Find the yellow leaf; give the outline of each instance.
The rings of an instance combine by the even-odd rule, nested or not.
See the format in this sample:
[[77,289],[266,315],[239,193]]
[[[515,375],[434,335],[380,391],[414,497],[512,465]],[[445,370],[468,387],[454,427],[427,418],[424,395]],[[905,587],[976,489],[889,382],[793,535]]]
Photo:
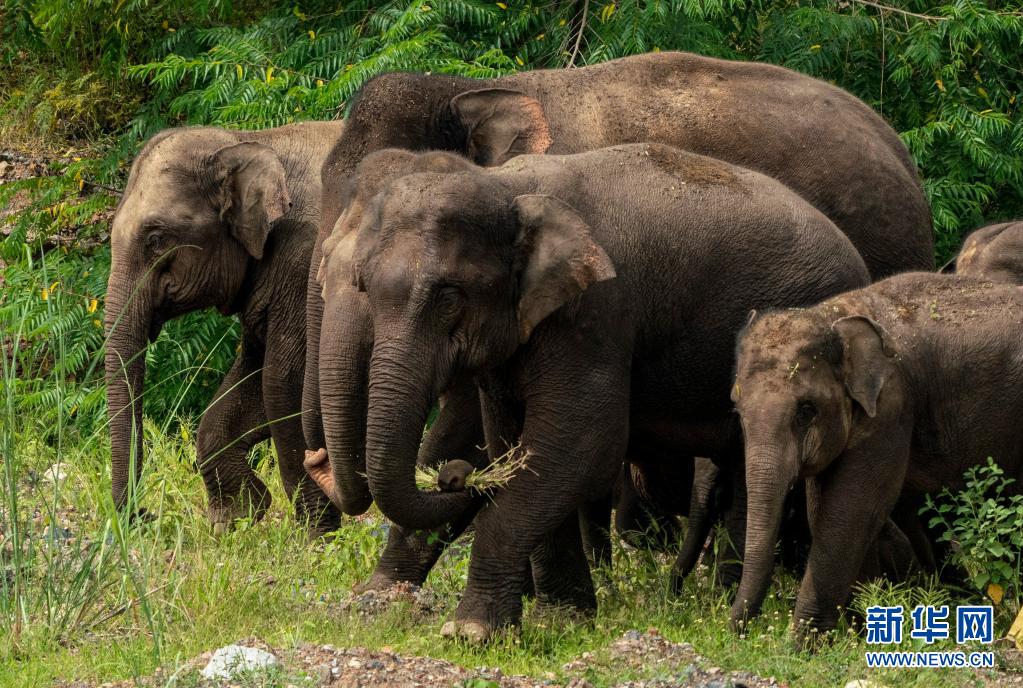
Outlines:
[[162,21],[161,27],[165,30],[169,28],[169,25],[167,20],[166,19]]
[[942,80],[940,78],[935,80],[935,83],[939,90],[939,91],[944,92],[946,90]]
[[1022,608],[1012,624],[1007,635],[1014,640],[1016,646],[1019,650],[1023,650],[1023,608]]
[[44,301],[48,301],[49,295],[49,289],[45,287],[41,290],[41,299]]
[[536,40],[543,40],[545,36],[545,33],[540,33],[536,38]]
[[1004,597],[1004,590],[1002,586],[996,583],[990,583],[987,587],[986,594],[993,601],[995,605],[999,605]]
[[515,60],[517,64],[521,65],[519,66],[524,66],[524,62],[520,57],[516,56]]
[[93,319],[93,323],[95,327],[100,328],[102,328],[102,322],[98,319]]
[[982,87],[978,87],[977,90],[980,95],[986,99],[988,98],[988,92]]
[[266,83],[270,83],[272,81],[274,68],[272,66],[266,68],[265,79]]
[[822,48],[823,47],[819,44],[815,44],[810,47],[810,51],[813,52],[819,52]]
[[91,314],[97,310],[98,304],[98,300],[94,298],[89,301],[87,308],[87,312]]
[[656,53],[661,51],[660,47],[658,46],[654,46],[652,52]]
[[324,84],[323,80],[319,79],[317,79],[316,84],[317,88],[322,88]]
[[309,29],[308,34],[310,41],[315,40],[316,36],[316,35],[315,31]]
[[507,6],[505,3],[501,2],[497,2],[496,5],[503,10],[507,10]]
[[188,442],[190,438],[189,432],[185,424],[180,424],[180,432],[182,439],[186,442]]
[[238,79],[240,80],[242,79],[244,74],[242,66],[240,64],[236,64],[236,74]]
[[563,26],[567,23],[565,19],[561,19],[560,21],[559,19],[559,26]]
[[607,5],[605,5],[601,11],[600,16],[602,22],[607,22],[616,11],[616,4],[612,2]]

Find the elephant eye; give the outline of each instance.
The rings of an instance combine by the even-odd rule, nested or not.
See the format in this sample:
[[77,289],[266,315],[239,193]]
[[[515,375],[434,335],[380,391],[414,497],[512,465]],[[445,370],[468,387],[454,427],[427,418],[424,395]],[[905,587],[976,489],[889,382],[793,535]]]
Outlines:
[[812,423],[817,416],[818,412],[814,402],[807,400],[802,400],[797,406],[795,420],[798,426],[802,427],[806,427]]
[[145,248],[148,253],[153,256],[160,255],[168,250],[170,243],[168,233],[161,229],[152,229],[146,233],[144,241]]
[[464,296],[459,288],[452,286],[444,286],[438,290],[435,301],[436,312],[449,324],[456,320],[461,314],[464,301]]

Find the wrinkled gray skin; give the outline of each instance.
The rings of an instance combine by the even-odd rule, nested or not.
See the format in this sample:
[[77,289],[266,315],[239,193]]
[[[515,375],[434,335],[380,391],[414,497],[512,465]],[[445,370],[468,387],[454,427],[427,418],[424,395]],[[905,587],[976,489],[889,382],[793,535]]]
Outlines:
[[[636,144],[569,156],[522,156],[495,170],[406,175],[387,185],[372,201],[355,241],[340,245],[326,264],[327,280],[349,278],[367,295],[375,335],[369,375],[366,466],[372,496],[386,517],[407,528],[435,528],[478,508],[468,585],[446,634],[483,638],[502,625],[519,622],[525,576],[530,563],[539,601],[592,609],[596,603],[579,535],[576,509],[607,494],[626,456],[652,456],[649,447],[663,447],[665,456],[741,457],[741,436],[729,399],[734,339],[750,309],[811,303],[867,282],[870,277],[855,247],[829,220],[777,181],[721,162],[659,145]],[[481,504],[469,493],[419,492],[413,476],[423,426],[433,402],[455,382],[474,376],[479,384],[487,445],[492,455],[520,438],[533,471],[522,471]],[[335,291],[326,289],[327,309],[334,306]]]
[[1023,222],[1016,221],[986,226],[974,231],[967,237],[951,271],[960,274],[982,277],[995,281],[1023,284]]
[[[319,349],[324,306],[317,274],[321,257],[320,247],[343,213],[356,220],[362,209],[351,206],[350,181],[359,163],[372,151],[390,147],[417,150],[439,149],[463,153],[480,165],[495,166],[523,153],[574,153],[619,143],[662,142],[744,166],[780,180],[833,220],[854,242],[875,279],[903,270],[934,268],[930,213],[911,159],[893,130],[865,104],[834,86],[782,68],[758,63],[724,61],[685,53],[663,52],[631,57],[578,69],[531,71],[497,79],[475,80],[438,75],[388,74],[368,81],[351,108],[346,132],[323,165],[323,218],[310,270],[307,307],[308,337],[303,426],[309,448],[326,447],[320,408]],[[370,346],[361,305],[341,303],[337,329],[324,335],[345,354],[344,384],[333,402],[346,420],[338,427],[330,457],[345,513],[360,514],[372,502],[364,475],[365,408]],[[471,409],[472,399],[451,402],[451,409]],[[446,411],[442,410],[438,423],[456,427]],[[459,454],[440,452],[443,460]]]
[[305,280],[319,222],[320,166],[344,126],[339,122],[297,124],[260,132],[232,131],[214,128],[171,129],[152,137],[135,161],[112,227],[112,263],[106,300],[106,363],[115,503],[121,508],[128,502],[143,464],[141,428],[145,349],[167,320],[194,310],[211,307],[239,317],[243,331],[240,353],[201,421],[197,437],[199,466],[209,494],[210,516],[218,532],[251,507],[258,516],[269,504],[270,494],[248,464],[247,453],[253,445],[272,436],[276,446],[282,478],[289,495],[300,489],[296,505],[322,529],[336,527],[340,515],[305,477],[302,466],[304,443],[299,414],[305,354]]
[[1023,402],[1023,294],[1018,287],[966,276],[908,273],[832,299],[810,309],[767,314],[755,320],[740,340],[734,398],[745,431],[748,516],[745,567],[731,616],[736,625],[758,612],[769,583],[780,504],[792,483],[805,477],[813,543],[794,612],[798,632],[805,643],[808,631],[833,629],[860,565],[870,555],[870,544],[901,495],[918,498],[921,493],[963,488],[963,473],[992,455],[1010,477],[1023,478],[1023,433],[1019,425]]

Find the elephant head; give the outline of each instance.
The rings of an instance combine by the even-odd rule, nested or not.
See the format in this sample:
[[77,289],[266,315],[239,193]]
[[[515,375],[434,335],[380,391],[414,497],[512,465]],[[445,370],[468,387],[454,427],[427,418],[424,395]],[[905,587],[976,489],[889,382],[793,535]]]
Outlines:
[[596,244],[585,221],[567,204],[549,195],[516,195],[481,169],[455,174],[420,173],[398,178],[377,195],[360,233],[366,240],[354,249],[351,272],[355,285],[367,295],[375,339],[370,367],[366,445],[367,471],[372,494],[383,514],[400,525],[412,528],[434,528],[455,518],[470,504],[471,496],[464,492],[423,493],[417,489],[413,471],[426,417],[435,400],[455,380],[483,373],[508,360],[552,312],[581,294],[591,283],[613,277],[615,272],[604,250]]
[[359,227],[373,219],[365,217],[379,191],[388,183],[406,174],[429,171],[444,173],[470,169],[472,164],[458,155],[441,152],[418,154],[398,149],[386,149],[366,156],[349,180],[345,192],[344,211],[323,246],[323,256],[317,277],[324,297],[324,311],[321,326],[319,371],[321,411],[329,461],[329,475],[325,475],[324,457],[318,455],[311,458],[307,468],[317,483],[340,509],[351,516],[366,512],[372,502],[365,469],[365,430],[369,365],[373,342],[373,328],[366,297],[355,288],[352,277],[352,255],[360,239]]
[[789,310],[751,318],[751,323],[740,337],[736,381],[731,394],[741,419],[745,440],[745,465],[748,497],[745,554],[742,579],[732,610],[733,625],[741,626],[747,617],[757,615],[769,585],[785,497],[797,480],[818,475],[842,453],[861,422],[876,417],[881,393],[897,394],[896,389],[886,390],[894,374],[895,345],[884,329],[870,318],[860,315],[827,317],[816,309],[807,311]]
[[112,487],[115,504],[125,506],[142,466],[141,418],[147,341],[154,341],[166,320],[203,307],[215,307],[226,313],[233,313],[251,263],[263,258],[273,223],[288,211],[290,202],[283,165],[271,148],[255,142],[241,142],[230,132],[211,129],[182,129],[162,133],[153,138],[136,159],[111,229],[112,261],[105,308],[107,336],[106,365],[113,473]]
[[1023,222],[1010,222],[983,227],[970,234],[965,241],[961,250],[954,262],[954,269],[942,271],[977,276],[996,281],[1023,285]]

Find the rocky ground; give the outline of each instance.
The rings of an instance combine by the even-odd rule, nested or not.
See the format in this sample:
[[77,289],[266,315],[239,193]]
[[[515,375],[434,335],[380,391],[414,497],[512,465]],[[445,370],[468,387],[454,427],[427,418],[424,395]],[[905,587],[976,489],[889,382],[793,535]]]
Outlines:
[[[674,685],[701,688],[769,688],[788,684],[742,672],[729,673],[710,665],[689,644],[669,642],[655,628],[644,631],[629,631],[608,647],[594,652],[587,652],[562,667],[563,674],[538,677],[506,675],[497,667],[465,668],[444,660],[402,655],[389,649],[339,648],[328,645],[301,644],[291,649],[274,648],[255,638],[238,642],[239,646],[261,650],[274,658],[255,670],[238,669],[243,661],[235,663],[231,678],[204,678],[203,673],[215,654],[207,652],[172,671],[159,671],[147,679],[103,684],[75,682],[61,684],[62,688],[128,688],[166,685],[173,674],[177,679],[176,685],[195,685],[204,688],[257,685],[264,686],[336,686],[340,688],[366,688],[386,686],[492,688],[545,688],[549,687],[586,688],[592,686],[585,676],[594,671],[602,673],[612,670],[622,674],[642,674],[649,677],[615,684],[620,688],[667,688]],[[264,680],[258,681],[255,674],[263,674]]]
[[[199,655],[181,666],[156,671],[152,676],[138,680],[100,683],[74,682],[59,684],[60,688],[130,688],[174,685],[201,688],[310,688],[316,686],[334,686],[338,688],[380,688],[387,686],[481,688],[592,688],[595,682],[621,688],[787,688],[787,682],[746,672],[729,672],[713,665],[688,643],[677,643],[664,638],[657,629],[631,630],[606,647],[584,653],[563,665],[560,672],[539,676],[506,675],[499,667],[464,667],[445,660],[400,654],[389,648],[341,647],[303,643],[291,648],[274,647],[255,637]],[[356,617],[373,615],[400,601],[423,613],[437,610],[437,601],[430,592],[405,584],[386,591],[354,594],[339,605],[339,611]],[[1023,656],[1017,669],[976,674],[978,687],[1023,687]],[[882,684],[865,679],[848,682],[844,688],[884,688]],[[621,677],[607,682],[610,676]]]

